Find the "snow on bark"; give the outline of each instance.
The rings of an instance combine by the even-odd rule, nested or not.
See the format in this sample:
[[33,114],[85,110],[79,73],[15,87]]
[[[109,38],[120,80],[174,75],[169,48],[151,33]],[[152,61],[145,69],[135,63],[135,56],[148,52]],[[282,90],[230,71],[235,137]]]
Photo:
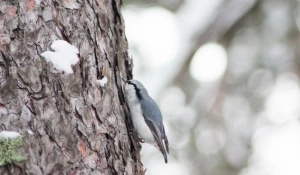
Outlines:
[[73,73],[72,67],[71,66],[75,64],[79,61],[77,54],[79,54],[79,53],[78,49],[74,46],[63,40],[55,40],[51,45],[51,50],[52,48],[55,52],[50,51],[46,51],[41,54],[46,60],[48,62],[52,62],[55,68],[59,70],[63,71],[67,73]]
[[18,132],[12,131],[4,131],[0,132],[0,138],[13,139],[18,137],[21,136]]
[[106,76],[102,78],[103,79],[97,80],[97,82],[102,88],[105,84],[106,84],[108,80]]

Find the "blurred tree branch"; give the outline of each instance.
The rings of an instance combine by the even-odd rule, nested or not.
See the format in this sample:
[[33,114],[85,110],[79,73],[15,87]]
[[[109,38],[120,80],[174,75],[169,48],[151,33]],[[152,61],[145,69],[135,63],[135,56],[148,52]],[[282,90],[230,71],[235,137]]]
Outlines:
[[183,80],[182,76],[186,77],[188,73],[189,64],[195,53],[200,46],[208,42],[211,42],[219,40],[237,23],[245,16],[246,16],[249,11],[260,1],[256,0],[246,0],[242,1],[236,0],[232,0],[225,3],[223,8],[220,9],[220,11],[214,20],[212,20],[210,24],[202,34],[196,31],[192,34],[193,38],[197,38],[192,41],[190,41],[191,45],[185,55],[184,62],[182,65],[180,73],[173,79],[176,82]]

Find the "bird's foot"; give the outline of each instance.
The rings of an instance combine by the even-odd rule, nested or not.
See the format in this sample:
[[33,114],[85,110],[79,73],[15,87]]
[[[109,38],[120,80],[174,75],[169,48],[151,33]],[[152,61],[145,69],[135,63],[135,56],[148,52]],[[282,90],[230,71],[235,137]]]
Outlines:
[[133,138],[139,142],[144,143],[144,140],[138,135],[136,131],[132,130],[130,130],[129,133],[132,137],[133,135]]

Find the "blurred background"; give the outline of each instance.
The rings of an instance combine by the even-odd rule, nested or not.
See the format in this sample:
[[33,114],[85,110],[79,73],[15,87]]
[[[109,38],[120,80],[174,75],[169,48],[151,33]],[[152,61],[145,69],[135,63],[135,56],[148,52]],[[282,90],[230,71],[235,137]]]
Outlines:
[[134,77],[144,83],[150,94],[158,103],[163,114],[166,130],[171,147],[168,164],[164,163],[162,154],[152,146],[144,144],[141,154],[143,163],[148,175],[300,175],[300,91],[299,87],[300,63],[300,0],[124,0],[123,15],[126,27],[126,33],[134,65]]

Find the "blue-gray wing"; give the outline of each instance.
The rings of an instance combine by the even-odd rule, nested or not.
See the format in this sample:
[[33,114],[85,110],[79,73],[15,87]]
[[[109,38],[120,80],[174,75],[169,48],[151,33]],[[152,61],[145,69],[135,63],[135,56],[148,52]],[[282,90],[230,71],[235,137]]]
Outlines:
[[[143,114],[145,121],[149,127],[152,132],[153,135],[164,157],[166,164],[167,162],[167,155],[166,150],[169,152],[169,147],[168,140],[165,133],[164,127],[162,121],[162,116],[158,106],[157,105],[154,100],[150,97],[146,100],[142,99],[141,102],[141,106]],[[163,145],[163,141],[164,139],[164,143]]]

